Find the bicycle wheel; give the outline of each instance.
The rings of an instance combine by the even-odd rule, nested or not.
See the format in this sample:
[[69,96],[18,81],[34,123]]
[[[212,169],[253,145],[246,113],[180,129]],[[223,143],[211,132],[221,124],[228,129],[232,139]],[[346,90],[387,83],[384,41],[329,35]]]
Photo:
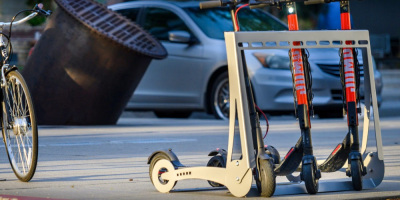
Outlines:
[[25,182],[31,180],[35,172],[37,164],[38,152],[38,139],[37,126],[31,98],[28,88],[21,74],[15,70],[10,72],[6,76],[6,85],[3,89],[3,93],[2,110],[3,110],[1,124],[2,122],[2,132],[5,145],[9,160],[13,170],[18,179]]

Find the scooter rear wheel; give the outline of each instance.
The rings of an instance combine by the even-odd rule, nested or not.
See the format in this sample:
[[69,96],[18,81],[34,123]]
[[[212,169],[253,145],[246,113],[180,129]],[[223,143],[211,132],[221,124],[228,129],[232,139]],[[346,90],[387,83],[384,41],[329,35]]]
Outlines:
[[358,191],[362,190],[363,186],[362,181],[362,171],[361,173],[362,168],[361,165],[360,160],[351,160],[351,170],[352,182],[354,190]]
[[153,185],[159,192],[166,193],[173,189],[177,182],[178,181],[169,179],[165,180],[162,175],[167,172],[171,172],[172,174],[174,170],[175,170],[173,165],[170,160],[164,159],[158,159],[157,161],[153,163],[155,165],[151,168],[150,175],[151,173],[151,178]]
[[[216,155],[211,158],[207,164],[207,166],[216,167],[220,167],[225,168],[226,166],[225,161],[223,157],[219,155]],[[211,181],[208,181],[209,184],[213,187],[223,187],[224,185]]]
[[304,164],[302,167],[302,176],[305,183],[306,188],[308,193],[311,194],[315,194],[318,192],[319,186],[319,182],[317,178],[316,177],[316,170],[313,164],[312,163],[310,164]]
[[[256,171],[255,179],[258,190],[260,194],[260,196],[265,197],[270,197],[274,194],[276,186],[275,173],[274,175],[273,165],[272,161],[268,160],[262,160],[258,161],[260,162],[259,168],[260,172]],[[260,177],[257,175],[260,174]]]
[[160,160],[164,159],[170,161],[172,160],[166,155],[161,153],[159,153],[155,155],[154,156],[151,160],[149,167],[149,176],[152,183],[154,185],[152,177],[152,173],[155,163],[159,161]]

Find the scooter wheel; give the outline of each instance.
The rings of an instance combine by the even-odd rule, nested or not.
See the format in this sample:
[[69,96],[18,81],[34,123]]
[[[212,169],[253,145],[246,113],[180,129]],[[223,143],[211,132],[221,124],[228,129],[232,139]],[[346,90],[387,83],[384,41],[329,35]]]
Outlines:
[[[168,180],[161,180],[161,174],[168,171],[166,168],[163,168],[159,169],[158,176],[159,177],[153,177],[152,173],[157,162],[158,162],[161,160],[166,160],[170,162],[171,162],[171,160],[167,155],[160,153],[156,154],[156,156],[155,154],[150,163],[149,170],[149,176],[152,183],[155,187],[155,182],[154,184],[153,179],[160,182],[162,184],[167,184],[168,182]],[[177,182],[175,180],[173,187],[175,186]]]
[[[173,165],[170,160],[164,159],[160,159],[154,163],[154,165],[151,172],[150,170],[150,172],[153,185],[159,192],[166,193],[173,189],[177,182],[174,178],[173,174],[175,169]],[[163,174],[168,172],[172,172],[167,174],[171,176],[167,179],[163,179]]]
[[361,173],[362,168],[361,165],[360,160],[351,160],[351,170],[352,182],[354,190],[358,191],[362,190],[363,186],[362,181],[362,171]]
[[316,177],[316,170],[313,164],[312,163],[310,164],[306,164],[302,166],[302,176],[305,183],[306,188],[308,193],[311,194],[315,194],[318,192],[319,186],[319,182],[317,178]]
[[[219,155],[216,155],[211,158],[207,164],[207,166],[215,167],[219,167],[226,168],[226,166],[225,161],[223,157]],[[208,181],[209,184],[213,187],[223,187],[224,185],[211,181]]]
[[157,154],[152,157],[149,168],[149,176],[151,181],[153,185],[152,173],[155,163],[159,161],[160,160],[164,159],[170,161],[171,161],[169,157],[167,155],[160,153]]
[[[259,173],[257,169],[255,175],[255,179],[258,191],[261,197],[270,197],[274,194],[276,186],[275,173],[274,175],[273,165],[272,161],[268,160],[260,160],[259,169]],[[259,174],[261,175],[259,177],[258,173]]]

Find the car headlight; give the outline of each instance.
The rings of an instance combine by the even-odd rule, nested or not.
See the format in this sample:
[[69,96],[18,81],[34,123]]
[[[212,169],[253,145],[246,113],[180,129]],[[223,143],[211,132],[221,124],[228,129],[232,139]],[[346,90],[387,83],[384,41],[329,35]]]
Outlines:
[[266,68],[277,69],[285,69],[289,70],[290,68],[290,60],[288,56],[283,56],[279,55],[262,53],[256,52],[257,53],[253,53],[253,54],[262,65],[262,66]]

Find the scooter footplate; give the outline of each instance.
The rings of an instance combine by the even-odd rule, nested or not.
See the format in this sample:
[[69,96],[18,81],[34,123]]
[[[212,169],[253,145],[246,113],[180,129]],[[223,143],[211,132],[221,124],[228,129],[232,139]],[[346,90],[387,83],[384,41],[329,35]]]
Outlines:
[[301,162],[303,157],[303,152],[302,137],[300,137],[294,148],[294,150],[286,157],[281,162],[279,166],[274,169],[276,177],[277,176],[285,176],[293,173],[297,169]]
[[[338,180],[332,181],[319,181],[319,188],[318,193],[325,192],[347,191],[355,190],[353,188],[353,187],[351,179],[347,180],[339,181]],[[302,183],[284,184],[277,183],[277,186],[275,191],[274,196],[281,195],[303,194],[307,194],[307,190],[303,181]],[[372,189],[376,187],[376,186],[372,179],[363,179],[363,190],[366,189]]]
[[[365,159],[364,160],[364,164],[366,167],[368,172],[366,176],[363,177],[363,190],[376,188],[382,181],[384,177],[384,164],[383,160],[379,160],[377,152],[371,152],[364,155]],[[349,191],[354,190],[352,184],[351,177],[347,178],[329,180],[320,179],[319,184],[319,188],[318,192],[328,192],[345,191]],[[282,195],[303,194],[307,194],[307,191],[304,182],[300,183],[277,183],[277,186],[274,195]]]
[[342,168],[348,159],[349,154],[351,151],[350,143],[349,136],[350,138],[350,133],[348,133],[341,144],[338,144],[336,147],[325,161],[325,162],[318,166],[318,170],[319,169],[323,172],[333,172],[337,171]]

